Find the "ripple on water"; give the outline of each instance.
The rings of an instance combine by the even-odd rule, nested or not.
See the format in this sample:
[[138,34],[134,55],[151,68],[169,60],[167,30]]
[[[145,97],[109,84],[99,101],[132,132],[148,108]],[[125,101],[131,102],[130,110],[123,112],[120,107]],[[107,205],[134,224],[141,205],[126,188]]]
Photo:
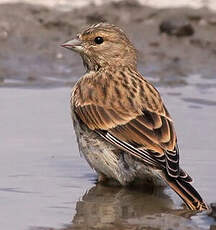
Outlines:
[[212,106],[216,106],[216,100],[211,100],[199,98],[182,98],[182,100],[186,102],[190,102],[194,104],[203,105]]

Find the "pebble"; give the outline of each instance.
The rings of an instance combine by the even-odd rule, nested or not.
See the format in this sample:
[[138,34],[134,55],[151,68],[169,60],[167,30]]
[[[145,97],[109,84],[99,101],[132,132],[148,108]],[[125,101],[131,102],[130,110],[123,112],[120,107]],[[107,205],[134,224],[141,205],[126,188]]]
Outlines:
[[210,228],[210,230],[216,230],[216,225],[211,225]]
[[63,58],[63,54],[61,53],[57,53],[56,56],[57,59],[62,59]]
[[6,40],[8,37],[8,32],[6,31],[0,31],[0,40]]
[[10,24],[4,21],[2,22],[0,22],[0,40],[5,40],[9,37],[8,36],[10,29]]
[[211,203],[210,205],[211,209],[211,213],[209,215],[214,218],[216,219],[216,203]]
[[184,36],[190,36],[194,34],[194,29],[190,22],[182,18],[169,18],[163,21],[162,21],[159,27],[161,33],[165,33],[171,36],[183,37]]
[[215,25],[216,27],[216,17],[213,17],[208,20],[208,24],[213,25]]
[[199,22],[199,25],[202,26],[206,26],[207,25],[207,21],[205,19],[201,19]]

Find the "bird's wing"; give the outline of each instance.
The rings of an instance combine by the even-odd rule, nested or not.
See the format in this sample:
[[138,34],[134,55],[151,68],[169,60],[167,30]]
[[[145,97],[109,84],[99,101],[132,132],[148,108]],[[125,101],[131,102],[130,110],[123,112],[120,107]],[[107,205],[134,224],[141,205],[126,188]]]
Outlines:
[[[159,168],[165,168],[168,174],[172,177],[176,177],[180,176],[187,178],[187,176],[183,171],[179,169],[179,154],[177,144],[176,136],[172,121],[156,89],[146,81],[142,81],[138,83],[144,85],[141,87],[145,89],[145,101],[139,100],[140,95],[136,95],[132,102],[128,90],[124,92],[123,89],[115,90],[116,86],[113,85],[114,89],[112,95],[114,95],[112,99],[104,102],[104,96],[94,97],[91,91],[91,97],[87,97],[86,100],[83,99],[84,95],[76,95],[77,100],[74,104],[74,110],[76,115],[88,128],[97,132],[101,136],[113,144],[121,148],[147,163]],[[95,95],[101,94],[99,88],[93,88],[96,92]],[[91,90],[91,86],[84,89],[88,89]],[[152,107],[150,102],[155,103]],[[75,90],[79,93],[81,89]],[[122,92],[123,95],[119,93],[118,91]]]
[[165,117],[144,109],[142,114],[135,117],[126,118],[116,111],[112,109],[108,109],[92,104],[88,104],[88,105],[76,107],[75,112],[81,121],[91,129],[96,131],[101,136],[110,142],[124,149],[139,158],[157,167],[159,166],[166,167],[170,176],[175,177],[179,176],[179,161],[178,150],[176,146],[176,138],[172,122]]

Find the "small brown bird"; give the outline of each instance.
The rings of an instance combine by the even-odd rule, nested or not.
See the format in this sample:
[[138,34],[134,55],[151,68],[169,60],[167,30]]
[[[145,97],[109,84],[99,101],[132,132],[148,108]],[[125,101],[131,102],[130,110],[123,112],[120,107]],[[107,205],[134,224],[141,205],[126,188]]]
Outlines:
[[135,49],[122,30],[117,26],[105,23],[99,23],[89,27],[76,36],[77,38],[66,42],[62,46],[80,54],[87,69],[86,73],[76,84],[73,88],[71,95],[71,101],[72,117],[79,147],[91,167],[95,169],[98,174],[98,181],[104,181],[108,179],[113,179],[117,181],[122,185],[127,185],[136,181],[140,181],[157,185],[163,185],[165,181],[185,202],[189,209],[201,211],[208,208],[204,201],[190,183],[192,179],[186,172],[179,167],[179,153],[176,135],[172,120],[162,100],[158,91],[137,71],[136,60],[136,53]]

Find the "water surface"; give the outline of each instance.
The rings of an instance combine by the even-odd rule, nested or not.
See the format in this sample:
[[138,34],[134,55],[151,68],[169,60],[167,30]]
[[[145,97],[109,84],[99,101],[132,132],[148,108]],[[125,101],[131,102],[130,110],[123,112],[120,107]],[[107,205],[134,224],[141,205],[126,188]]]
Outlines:
[[[0,88],[0,105],[1,109],[0,118],[0,127],[1,147],[0,160],[1,164],[0,171],[0,225],[3,230],[18,230],[44,228],[48,227],[68,229],[87,229],[87,226],[99,229],[132,229],[151,226],[157,229],[167,229],[174,226],[175,229],[197,229],[196,226],[208,229],[213,220],[204,213],[190,217],[189,213],[184,208],[182,212],[182,201],[169,189],[162,190],[157,188],[129,189],[117,187],[108,187],[100,185],[95,185],[96,176],[79,154],[70,116],[69,102],[70,88],[66,87],[49,89],[31,88],[11,88]],[[194,185],[199,191],[208,203],[216,201],[215,194],[216,187],[215,172],[216,165],[215,144],[215,137],[216,124],[215,120],[216,108],[216,81],[213,77],[209,79],[196,75],[188,77],[188,85],[181,87],[168,87],[163,85],[158,87],[175,122],[179,142],[182,166],[195,178]]]

